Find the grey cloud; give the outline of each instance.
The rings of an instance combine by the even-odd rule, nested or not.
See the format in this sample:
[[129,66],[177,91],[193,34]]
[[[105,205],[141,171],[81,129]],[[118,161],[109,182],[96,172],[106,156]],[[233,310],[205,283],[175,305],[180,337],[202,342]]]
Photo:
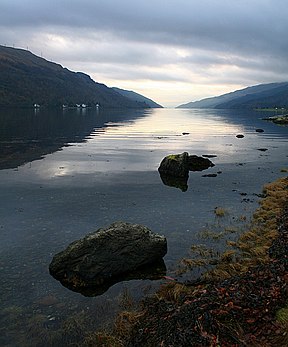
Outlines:
[[[142,80],[158,81],[171,82],[189,82],[189,78],[182,75],[178,75],[172,70],[164,70],[151,69],[144,67],[140,70],[138,66],[129,65],[131,66],[113,65],[108,65],[104,63],[99,64],[95,65],[94,63],[83,63],[84,71],[88,71],[95,76],[100,75],[104,76],[109,79],[126,80],[133,76],[133,81]],[[77,62],[74,63],[77,64]]]
[[12,0],[2,0],[0,7],[0,23],[9,27],[25,27],[42,28],[57,27],[85,28],[91,31],[108,31],[117,37],[133,40],[185,46],[189,45],[213,50],[217,48],[233,51],[242,51],[246,52],[259,50],[265,52],[273,48],[277,51],[287,51],[287,42],[278,36],[287,32],[288,26],[286,18],[288,12],[286,1],[282,0],[271,1],[267,0],[233,1],[220,0],[216,1],[210,0],[195,1],[183,0],[171,1],[167,0],[141,1],[122,0],[118,5],[114,0],[101,0],[93,1],[85,0],[73,1],[63,0],[42,1],[30,0],[26,1]]
[[[101,71],[106,75],[121,79],[145,79],[169,81],[178,80],[182,82],[197,77],[208,80],[212,83],[240,83],[247,86],[251,82],[265,82],[288,79],[287,70],[288,41],[286,37],[288,30],[288,11],[287,0],[148,0],[144,1],[126,0],[15,0],[0,0],[0,43],[25,48],[32,47],[35,54],[43,53],[44,57],[72,67],[76,67],[78,71],[82,68],[86,73]],[[184,50],[186,54],[181,55],[178,51]],[[222,69],[220,74],[217,68]]]

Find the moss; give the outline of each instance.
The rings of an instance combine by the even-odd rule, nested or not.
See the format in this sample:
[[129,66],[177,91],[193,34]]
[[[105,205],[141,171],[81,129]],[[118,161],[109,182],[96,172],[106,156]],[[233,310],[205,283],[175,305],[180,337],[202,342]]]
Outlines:
[[179,155],[169,155],[168,154],[167,159],[171,160],[175,160],[175,161],[179,159]]
[[279,340],[276,343],[280,346],[288,346],[288,302],[286,306],[280,309],[276,312],[276,322],[280,325],[281,333]]
[[288,327],[288,304],[287,306],[278,310],[276,314],[276,318],[279,323],[287,325],[287,329]]

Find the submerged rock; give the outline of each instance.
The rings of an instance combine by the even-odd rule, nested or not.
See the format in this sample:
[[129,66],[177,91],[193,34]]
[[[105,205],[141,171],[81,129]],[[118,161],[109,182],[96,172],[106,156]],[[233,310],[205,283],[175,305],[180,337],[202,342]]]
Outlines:
[[113,284],[128,277],[132,272],[140,269],[146,265],[159,262],[167,252],[167,242],[165,237],[154,233],[146,227],[141,225],[122,222],[115,222],[106,228],[102,228],[85,236],[84,238],[73,242],[64,250],[54,256],[49,268],[50,274],[67,287],[76,291],[80,291],[91,287],[98,288],[98,294],[106,291]]
[[268,150],[267,148],[259,148],[256,150],[264,152]]

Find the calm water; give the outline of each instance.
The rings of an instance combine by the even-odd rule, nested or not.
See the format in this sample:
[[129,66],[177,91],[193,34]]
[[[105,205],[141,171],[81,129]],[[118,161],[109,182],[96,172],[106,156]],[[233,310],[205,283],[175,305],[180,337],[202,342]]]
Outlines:
[[[249,111],[160,109],[139,111],[67,110],[51,111],[41,110],[0,110],[0,233],[1,237],[0,252],[1,281],[0,286],[0,346],[62,346],[83,338],[89,329],[93,331],[102,325],[108,324],[116,311],[129,299],[135,300],[152,291],[154,287],[165,280],[156,281],[140,280],[118,283],[101,296],[89,297],[68,290],[49,275],[48,267],[53,255],[63,249],[71,242],[92,231],[118,220],[143,224],[168,238],[168,252],[164,259],[167,269],[167,275],[176,277],[177,264],[180,258],[191,254],[190,247],[195,243],[222,250],[228,240],[238,236],[233,233],[217,239],[202,236],[207,229],[221,230],[231,224],[241,230],[240,216],[249,219],[256,207],[263,184],[286,175],[280,170],[288,167],[287,149],[288,129],[262,120],[265,114]],[[164,185],[156,169],[165,155],[184,152],[200,155],[216,155],[213,159],[214,167],[202,172],[190,172],[189,187],[185,193],[178,189]],[[215,217],[214,210],[217,206],[224,207],[229,214],[221,220]],[[195,279],[200,273],[196,270],[185,276]],[[217,173],[217,177],[202,177],[209,173]],[[262,133],[255,132],[257,128],[264,129]],[[243,134],[244,138],[237,138],[236,134]]]

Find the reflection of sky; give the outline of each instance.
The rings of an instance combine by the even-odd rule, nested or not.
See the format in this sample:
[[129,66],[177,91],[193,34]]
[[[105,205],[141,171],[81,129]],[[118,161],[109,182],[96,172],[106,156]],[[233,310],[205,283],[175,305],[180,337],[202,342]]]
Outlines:
[[[48,155],[41,161],[33,162],[29,167],[29,175],[34,174],[42,179],[72,176],[82,174],[112,173],[130,171],[156,171],[164,156],[173,153],[179,153],[186,151],[190,154],[213,154],[218,156],[212,162],[223,163],[232,163],[240,160],[253,161],[260,154],[254,149],[263,146],[262,141],[267,140],[267,135],[260,137],[255,133],[255,129],[250,130],[247,126],[233,122],[212,110],[192,110],[157,109],[147,112],[146,116],[131,121],[107,122],[104,127],[96,128],[87,138],[86,142],[72,144],[61,151]],[[235,138],[238,133],[245,133],[245,137],[241,139]]]
[[[84,173],[131,171],[147,171],[157,169],[160,161],[166,154],[187,151],[192,154],[218,153],[223,152],[233,154],[234,148],[228,144],[227,136],[233,136],[242,130],[240,126],[233,125],[224,122],[219,118],[207,115],[205,118],[201,113],[170,109],[159,109],[151,111],[146,117],[142,117],[133,121],[109,122],[105,124],[105,128],[97,128],[89,135],[87,142],[73,145],[51,155],[46,156],[45,160],[39,163],[38,173],[44,178],[59,177]],[[182,133],[190,133],[185,135]]]

